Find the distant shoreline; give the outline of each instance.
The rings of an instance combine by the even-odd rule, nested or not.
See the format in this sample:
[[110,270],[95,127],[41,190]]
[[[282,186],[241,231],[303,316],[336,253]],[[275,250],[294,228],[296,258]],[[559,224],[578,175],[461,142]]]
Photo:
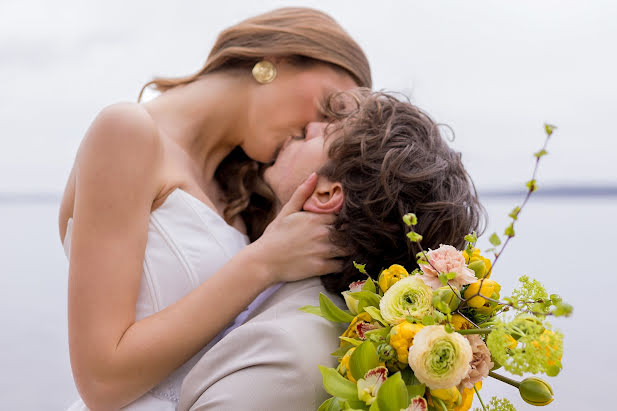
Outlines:
[[[537,198],[574,198],[583,199],[606,198],[617,198],[617,186],[584,186],[580,185],[572,186],[566,186],[557,185],[553,186],[540,187],[537,192],[532,195]],[[57,192],[32,192],[22,193],[0,192],[0,204],[28,204],[59,203],[61,199],[61,193]],[[479,199],[520,198],[527,193],[523,190],[510,188],[508,189],[487,189],[478,191]]]

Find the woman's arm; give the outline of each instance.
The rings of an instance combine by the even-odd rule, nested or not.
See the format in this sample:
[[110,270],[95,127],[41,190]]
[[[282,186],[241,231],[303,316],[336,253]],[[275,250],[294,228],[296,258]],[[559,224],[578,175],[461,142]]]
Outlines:
[[215,336],[262,291],[270,285],[281,280],[292,280],[336,271],[339,264],[328,259],[334,255],[329,245],[326,225],[332,217],[293,212],[313,190],[314,181],[306,182],[263,238],[245,248],[200,286],[174,304],[151,316],[135,322],[135,311],[147,238],[147,229],[152,202],[161,190],[160,175],[163,152],[156,128],[147,114],[137,105],[111,106],[102,112],[90,128],[78,153],[75,170],[76,182],[69,274],[69,342],[71,362],[76,385],[86,405],[94,409],[114,409],[128,404],[146,392],[202,348]]

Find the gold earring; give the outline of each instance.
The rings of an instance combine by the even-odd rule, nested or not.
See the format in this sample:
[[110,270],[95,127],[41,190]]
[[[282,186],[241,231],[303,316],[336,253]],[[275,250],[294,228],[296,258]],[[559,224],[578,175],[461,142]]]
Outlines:
[[252,74],[256,81],[262,84],[267,84],[272,82],[276,78],[277,72],[276,68],[270,61],[262,60],[255,64],[252,70]]

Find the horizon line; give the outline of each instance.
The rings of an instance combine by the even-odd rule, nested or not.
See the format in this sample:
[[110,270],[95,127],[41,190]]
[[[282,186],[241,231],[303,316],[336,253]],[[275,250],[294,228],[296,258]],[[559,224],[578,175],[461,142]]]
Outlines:
[[[534,194],[534,197],[555,198],[567,197],[570,198],[596,198],[617,197],[617,185],[582,185],[556,185],[540,187]],[[62,192],[0,192],[0,204],[5,203],[52,203],[61,201]],[[527,192],[526,190],[513,188],[497,189],[490,189],[478,190],[478,196],[481,200],[487,198],[511,198],[524,196]]]

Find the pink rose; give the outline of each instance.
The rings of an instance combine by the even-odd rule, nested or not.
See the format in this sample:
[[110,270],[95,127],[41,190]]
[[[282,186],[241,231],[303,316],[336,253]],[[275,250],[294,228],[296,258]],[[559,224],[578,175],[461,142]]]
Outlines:
[[429,286],[435,290],[443,286],[439,278],[440,273],[446,274],[455,272],[456,276],[448,283],[460,290],[463,285],[470,284],[477,281],[475,274],[471,269],[467,268],[463,254],[455,248],[449,245],[441,245],[438,249],[428,251],[427,256],[430,264],[421,264],[420,267],[424,274],[420,278]]

